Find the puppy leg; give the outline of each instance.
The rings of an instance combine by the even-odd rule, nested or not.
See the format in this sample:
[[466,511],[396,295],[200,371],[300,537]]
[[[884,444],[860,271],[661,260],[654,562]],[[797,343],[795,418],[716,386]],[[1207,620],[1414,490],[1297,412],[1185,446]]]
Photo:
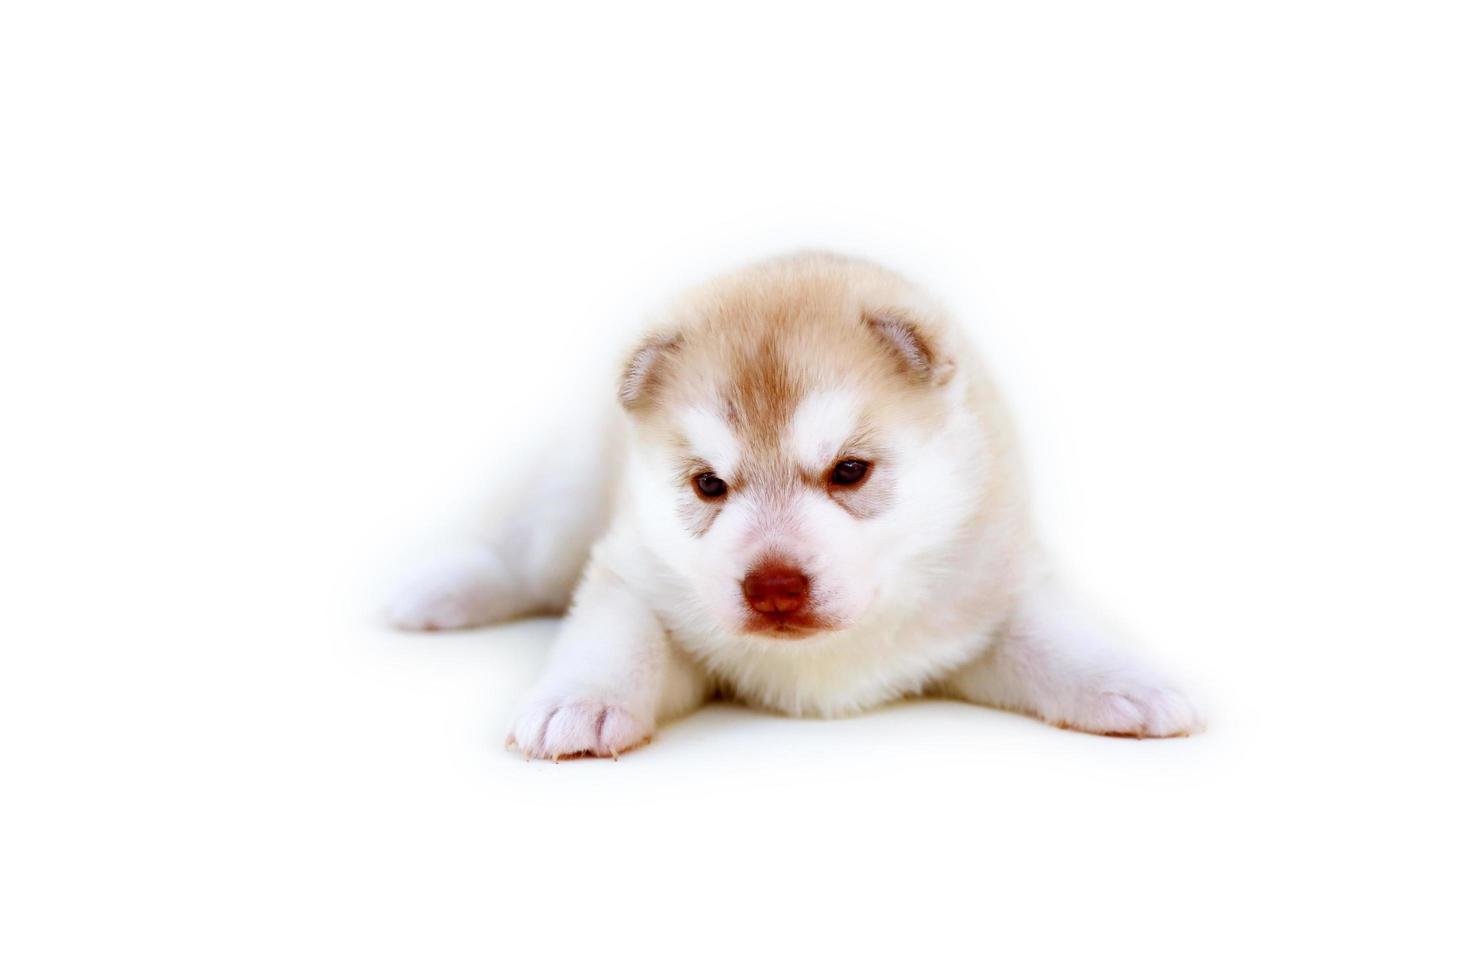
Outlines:
[[687,713],[708,699],[711,686],[706,673],[672,649],[662,624],[619,578],[594,560],[577,592],[572,609],[557,638],[545,673],[522,705],[508,740],[529,757],[556,759],[579,755],[614,756],[651,739],[657,722]]
[[388,603],[387,616],[393,625],[405,631],[468,628],[539,613],[564,612],[594,542],[606,527],[611,496],[607,489],[620,434],[612,423],[601,430],[589,425],[595,436],[556,440],[557,449],[500,508],[502,516],[490,519],[478,537],[434,556],[413,571],[400,584]]
[[1158,737],[1185,735],[1202,729],[1201,719],[1186,698],[1155,672],[1132,657],[1053,584],[1040,585],[1022,600],[1008,626],[984,656],[960,669],[941,686],[943,693],[986,705],[1028,713],[1057,726],[1101,734]]
[[510,562],[502,557],[499,549],[489,543],[469,542],[440,552],[416,568],[400,583],[388,605],[387,617],[393,626],[406,630],[432,630],[470,628],[510,619],[537,611],[533,595],[515,573]]
[[558,614],[564,611],[606,515],[606,503],[589,498],[585,490],[570,490],[547,483],[540,497],[527,502],[480,540],[467,542],[443,551],[413,570],[398,587],[388,606],[388,620],[398,628],[408,630],[471,628],[533,614]]

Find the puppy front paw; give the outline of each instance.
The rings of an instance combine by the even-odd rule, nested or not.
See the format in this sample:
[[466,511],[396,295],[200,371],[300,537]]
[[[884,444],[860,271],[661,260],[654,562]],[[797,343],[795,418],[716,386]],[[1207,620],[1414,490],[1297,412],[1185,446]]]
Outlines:
[[619,754],[641,746],[652,738],[654,727],[652,720],[643,718],[628,708],[609,699],[596,697],[536,699],[522,709],[507,741],[507,747],[517,747],[526,757],[555,760],[585,756],[617,758]]
[[1054,718],[1048,719],[1058,726],[1103,735],[1162,738],[1190,735],[1203,730],[1203,722],[1198,712],[1180,692],[1164,684],[1144,680],[1111,678],[1083,691]]
[[399,629],[413,631],[460,629],[484,625],[508,618],[517,612],[517,594],[504,565],[487,548],[469,547],[443,554],[423,564],[403,581],[387,605],[387,616],[390,624]]

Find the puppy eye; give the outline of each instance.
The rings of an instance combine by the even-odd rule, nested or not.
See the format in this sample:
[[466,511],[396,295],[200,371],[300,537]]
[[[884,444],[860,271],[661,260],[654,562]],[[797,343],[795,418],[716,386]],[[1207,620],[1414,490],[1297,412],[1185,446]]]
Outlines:
[[870,468],[870,464],[866,461],[855,459],[845,459],[836,464],[828,477],[831,484],[839,486],[853,486],[863,481]]
[[726,494],[728,488],[725,482],[713,474],[708,472],[697,475],[692,481],[698,494],[705,499],[713,499],[721,497]]

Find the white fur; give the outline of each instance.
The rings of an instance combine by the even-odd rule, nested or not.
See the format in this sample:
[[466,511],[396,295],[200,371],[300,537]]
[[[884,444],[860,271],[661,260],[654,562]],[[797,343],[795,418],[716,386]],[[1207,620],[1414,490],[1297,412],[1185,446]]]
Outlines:
[[794,458],[808,469],[819,470],[830,464],[852,433],[859,409],[859,400],[854,393],[843,389],[835,389],[810,393],[804,396],[792,416],[786,437]]
[[686,438],[695,451],[712,469],[714,473],[728,475],[734,473],[739,463],[740,455],[739,442],[728,424],[716,412],[701,408],[688,410],[681,414],[681,425]]
[[404,582],[389,606],[388,615],[392,625],[405,630],[458,629],[507,618],[521,612],[524,605],[508,566],[490,547],[480,544],[467,544],[433,557]]
[[[834,717],[909,695],[935,693],[1032,714],[1056,725],[1094,732],[1160,737],[1198,731],[1201,721],[1186,699],[1084,613],[1049,576],[1030,530],[1024,491],[1003,417],[981,369],[956,343],[941,380],[943,422],[911,429],[897,422],[870,436],[882,440],[886,504],[872,514],[854,515],[821,487],[794,483],[779,491],[730,493],[704,533],[694,534],[674,515],[690,505],[692,490],[677,474],[669,446],[617,416],[597,445],[558,454],[556,467],[531,485],[521,505],[491,527],[481,543],[440,558],[411,578],[390,606],[392,622],[409,630],[472,626],[568,604],[578,574],[582,578],[544,675],[523,703],[509,740],[529,757],[613,756],[651,738],[659,722],[693,710],[717,689],[779,712]],[[812,605],[836,628],[797,640],[741,630],[748,613],[739,584],[754,562],[774,554],[803,570],[812,583]],[[839,386],[805,392],[783,435],[783,450],[812,473],[829,467],[861,422],[862,392]],[[673,419],[693,451],[724,477],[741,466],[741,442],[715,403],[684,408]],[[924,354],[909,337],[903,356],[912,362]],[[655,365],[634,360],[641,384]]]

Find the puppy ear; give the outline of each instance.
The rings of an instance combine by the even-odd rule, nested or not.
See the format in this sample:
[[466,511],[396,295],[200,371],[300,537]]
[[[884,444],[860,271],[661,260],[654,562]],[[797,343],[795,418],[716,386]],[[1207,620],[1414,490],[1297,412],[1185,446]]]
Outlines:
[[669,356],[679,348],[682,339],[676,334],[662,334],[647,339],[631,356],[624,369],[619,388],[619,399],[625,408],[632,410],[648,402],[659,387],[661,370]]
[[895,311],[880,311],[865,314],[864,322],[873,334],[901,363],[906,371],[919,380],[941,386],[948,381],[955,371],[955,365],[952,359],[942,353],[926,331],[907,316]]

